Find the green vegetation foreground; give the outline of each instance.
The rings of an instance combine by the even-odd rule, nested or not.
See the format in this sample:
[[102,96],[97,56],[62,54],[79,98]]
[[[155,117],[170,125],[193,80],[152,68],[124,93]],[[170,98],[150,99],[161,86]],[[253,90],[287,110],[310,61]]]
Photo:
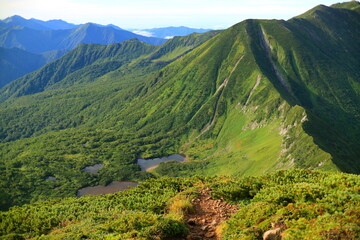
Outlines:
[[211,189],[211,198],[216,199],[221,199],[229,203],[238,205],[240,210],[227,221],[219,225],[217,235],[223,239],[260,239],[265,232],[275,227],[279,229],[282,239],[360,239],[360,176],[349,174],[293,169],[257,177],[233,178],[216,177],[168,178],[151,179],[142,183],[137,187],[127,191],[113,194],[75,198],[55,199],[47,201],[41,201],[19,207],[13,207],[7,212],[0,212],[0,235],[4,239],[160,239],[181,239],[186,237],[188,230],[185,220],[186,214],[192,211],[192,201],[201,189]]

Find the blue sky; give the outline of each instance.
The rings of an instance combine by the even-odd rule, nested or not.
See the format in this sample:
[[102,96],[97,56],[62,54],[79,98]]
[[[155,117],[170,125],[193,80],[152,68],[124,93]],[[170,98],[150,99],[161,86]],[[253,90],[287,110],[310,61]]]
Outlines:
[[90,22],[94,22],[102,24],[114,24],[124,28],[130,29],[135,28],[142,29],[146,28],[170,26],[183,26],[218,29],[219,28],[226,28],[248,18],[274,19],[287,19],[300,14],[313,7],[319,4],[330,5],[340,0],[0,0],[0,18],[2,19],[14,15],[20,15],[26,18],[35,18],[43,20],[60,19],[76,24]]

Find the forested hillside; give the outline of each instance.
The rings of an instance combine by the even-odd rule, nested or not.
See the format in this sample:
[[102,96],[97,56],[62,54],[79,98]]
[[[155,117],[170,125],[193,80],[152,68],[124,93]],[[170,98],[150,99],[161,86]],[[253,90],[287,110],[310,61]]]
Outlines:
[[[0,162],[2,167],[0,195],[3,202],[3,208],[13,204],[22,204],[30,200],[45,199],[50,197],[73,196],[80,187],[99,183],[106,184],[113,180],[144,179],[153,175],[141,172],[139,166],[135,165],[136,158],[142,150],[150,147],[142,142],[158,142],[162,137],[145,136],[98,126],[110,123],[105,118],[112,120],[129,100],[129,89],[144,81],[144,77],[168,64],[191,49],[196,47],[217,33],[212,32],[175,38],[158,47],[153,46],[134,40],[108,46],[88,44],[81,45],[61,58],[37,71],[13,82],[1,90],[3,99],[10,97],[1,107],[1,137],[2,145],[1,152],[3,157]],[[96,177],[82,171],[83,167],[106,161],[106,166]],[[171,141],[162,145],[164,152],[176,151]],[[47,175],[56,176],[58,182],[46,181]],[[53,191],[54,185],[61,186],[57,191]],[[43,91],[38,94],[31,94]],[[26,94],[30,95],[19,97]]]

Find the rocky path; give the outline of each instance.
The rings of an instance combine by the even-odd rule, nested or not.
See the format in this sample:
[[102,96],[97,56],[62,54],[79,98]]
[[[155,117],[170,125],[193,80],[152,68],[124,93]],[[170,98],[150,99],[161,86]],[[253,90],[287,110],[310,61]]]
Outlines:
[[193,200],[194,212],[187,215],[186,219],[190,233],[185,240],[213,240],[218,239],[217,233],[216,229],[220,224],[230,218],[230,215],[236,213],[238,210],[238,206],[229,204],[221,200],[215,200],[211,199],[210,192],[211,191],[208,187],[199,191],[200,195]]

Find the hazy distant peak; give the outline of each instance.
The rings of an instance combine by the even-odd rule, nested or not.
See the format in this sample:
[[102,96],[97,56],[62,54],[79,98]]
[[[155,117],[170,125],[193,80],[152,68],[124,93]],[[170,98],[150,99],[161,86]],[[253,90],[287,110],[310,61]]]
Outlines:
[[14,26],[16,25],[25,27],[37,30],[47,30],[48,28],[31,20],[28,20],[18,15],[14,15],[3,20],[3,22],[7,24],[9,26]]
[[113,24],[111,24],[103,25],[101,24],[90,22],[87,23],[81,25],[84,26],[92,26],[104,28],[112,28],[112,29],[124,31],[125,30]]
[[54,19],[46,21],[44,21],[32,18],[31,20],[40,24],[50,29],[56,30],[69,29],[75,28],[79,26],[80,25],[72,24],[74,23],[69,23],[63,20],[59,19]]
[[79,26],[80,25],[72,24],[60,19],[57,19],[45,21],[33,18],[29,19],[26,19],[18,15],[14,15],[3,20],[2,22],[8,25],[8,26],[12,26],[17,25],[37,30],[54,30],[67,29],[71,29]]
[[8,23],[12,21],[19,20],[26,20],[26,19],[18,15],[14,15],[12,16],[7,18],[3,20],[4,22]]
[[109,24],[107,25],[105,26],[107,27],[111,27],[118,30],[125,30],[113,24]]

